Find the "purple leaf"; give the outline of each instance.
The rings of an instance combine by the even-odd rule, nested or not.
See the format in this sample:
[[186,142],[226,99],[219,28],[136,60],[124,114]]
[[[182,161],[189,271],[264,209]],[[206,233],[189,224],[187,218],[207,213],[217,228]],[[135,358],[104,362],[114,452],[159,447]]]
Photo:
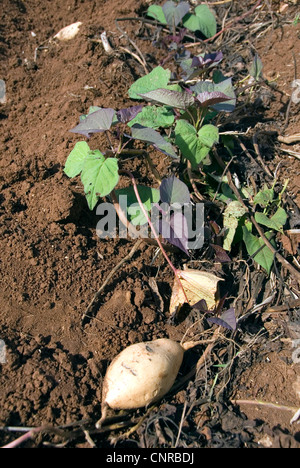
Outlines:
[[205,91],[197,95],[196,98],[201,107],[209,107],[219,103],[222,102],[228,101],[232,99],[232,97],[230,97],[221,92],[217,91],[209,92]]
[[215,260],[221,263],[224,263],[231,262],[231,260],[230,258],[226,252],[221,246],[213,244],[210,244],[211,246],[214,250],[216,255],[215,256]]
[[222,60],[223,56],[222,52],[215,52],[217,53],[205,54],[201,54],[192,58],[192,60],[189,59],[180,61],[180,65],[184,72],[183,79],[185,80],[192,79],[198,76],[206,70],[218,64]]
[[185,253],[189,256],[188,247],[188,229],[186,219],[183,214],[179,212],[174,212],[176,213],[172,214],[169,220],[162,218],[159,222],[159,230],[162,236],[169,242],[173,245],[181,249]]
[[69,131],[73,133],[78,133],[83,135],[89,138],[91,134],[105,131],[110,129],[115,114],[115,110],[111,108],[102,108],[98,110],[87,115],[85,119],[80,122],[76,127]]
[[172,1],[166,1],[162,8],[166,19],[169,26],[177,26],[185,15],[189,12],[190,8],[190,4],[186,2],[182,2],[177,5]]
[[204,54],[204,56],[194,56],[192,60],[192,67],[195,68],[201,68],[199,69],[211,67],[211,65],[219,63],[223,58],[223,53],[221,52],[215,52],[217,53]]
[[231,308],[226,311],[219,317],[210,317],[207,319],[210,323],[214,323],[228,329],[233,331],[236,330],[236,323],[235,312],[233,308]]
[[178,33],[179,34],[171,35],[167,35],[164,39],[163,37],[162,42],[166,44],[171,43],[181,44],[185,36],[187,30],[185,28],[181,28]]
[[177,155],[173,146],[167,141],[164,138],[160,133],[151,128],[145,127],[139,124],[134,124],[131,128],[132,138],[147,142],[152,145],[157,149],[165,154],[174,158],[177,158]]
[[116,113],[118,121],[122,123],[126,123],[130,121],[134,118],[135,118],[138,113],[142,111],[143,107],[142,105],[136,105],[138,106],[134,106],[127,108],[121,109]]
[[197,304],[192,305],[192,308],[197,310],[203,313],[209,312],[208,311],[208,307],[206,302],[205,299],[201,299],[201,300],[196,303]]
[[167,178],[163,179],[160,188],[160,195],[161,201],[170,205],[175,203],[179,203],[181,207],[182,205],[190,203],[190,195],[189,190],[185,183],[180,180],[174,176]]
[[219,235],[221,230],[220,226],[213,220],[209,222],[210,225],[215,235]]
[[143,94],[139,93],[139,96],[143,97],[145,100],[162,104],[180,109],[186,109],[194,104],[195,100],[191,92],[185,92],[187,91],[180,92],[163,88],[158,88],[160,89],[153,90]]

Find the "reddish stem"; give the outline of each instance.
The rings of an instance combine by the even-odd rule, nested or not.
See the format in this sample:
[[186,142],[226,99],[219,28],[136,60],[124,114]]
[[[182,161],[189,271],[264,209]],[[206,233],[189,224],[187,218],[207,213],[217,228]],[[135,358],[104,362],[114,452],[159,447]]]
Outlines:
[[32,439],[34,435],[35,434],[41,432],[44,428],[42,425],[41,427],[35,428],[30,429],[30,430],[18,438],[11,442],[1,447],[1,448],[8,449],[15,448],[17,447],[28,440]]

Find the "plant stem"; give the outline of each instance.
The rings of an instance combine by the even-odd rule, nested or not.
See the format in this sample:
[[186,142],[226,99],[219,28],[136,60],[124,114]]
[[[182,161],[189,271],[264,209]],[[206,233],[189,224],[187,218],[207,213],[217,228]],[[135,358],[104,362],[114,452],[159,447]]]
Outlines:
[[192,125],[196,128],[197,123],[196,122],[192,113],[189,109],[186,109],[186,111],[189,116],[191,120]]
[[0,448],[16,448],[20,446],[23,443],[29,440],[34,438],[35,434],[37,434],[43,432],[52,432],[62,436],[64,436],[66,432],[59,428],[50,428],[52,427],[45,425],[29,429],[27,432],[13,441]]
[[5,449],[14,448],[15,448],[22,444],[22,443],[27,441],[33,438],[34,434],[40,432],[41,430],[41,428],[35,428],[30,430],[18,438],[4,446],[0,447]]
[[203,108],[204,109],[199,109],[197,113],[198,114],[197,121],[195,127],[197,132],[199,131],[203,124],[205,117],[207,113],[207,109]]
[[134,239],[139,237],[139,233],[133,224],[127,219],[126,215],[121,208],[115,190],[114,190],[110,193],[111,199],[112,197],[113,204],[120,220],[121,220],[122,224],[127,227],[128,231],[132,238],[134,238]]
[[108,142],[109,145],[112,151],[113,153],[114,151],[113,146],[108,132],[107,129],[104,133]]

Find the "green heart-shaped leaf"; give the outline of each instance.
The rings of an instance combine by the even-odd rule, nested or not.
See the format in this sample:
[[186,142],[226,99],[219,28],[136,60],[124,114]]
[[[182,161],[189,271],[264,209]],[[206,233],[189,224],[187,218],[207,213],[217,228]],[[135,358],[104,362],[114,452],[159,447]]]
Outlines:
[[82,170],[81,177],[89,208],[92,210],[97,203],[99,197],[103,197],[109,194],[115,187],[119,181],[118,166],[118,162],[117,158],[109,158],[105,159],[104,155],[98,150],[90,151],[85,159]]
[[[252,234],[247,228],[248,227],[243,226],[243,239],[245,243],[248,254],[252,256],[254,255],[254,260],[266,270],[269,275],[273,264],[274,260],[274,255],[272,251],[265,245],[263,239],[257,237]],[[265,235],[268,239],[272,234],[272,232],[266,232]],[[259,251],[255,256],[254,254],[259,250]],[[272,245],[274,243],[271,241]],[[258,249],[263,248],[260,250]]]
[[75,177],[81,173],[84,161],[88,154],[90,150],[89,145],[84,141],[80,141],[82,142],[77,142],[74,148],[69,155],[65,164],[64,171],[67,176],[71,178]]
[[131,99],[144,99],[139,95],[148,92],[160,88],[166,88],[170,79],[171,74],[170,70],[166,69],[166,71],[163,67],[159,66],[153,69],[150,73],[140,78],[133,83],[129,89],[128,93]]
[[188,122],[185,120],[181,119],[177,121],[175,129],[175,142],[181,150],[183,156],[191,162],[193,168],[196,168],[200,163],[208,154],[213,145],[219,140],[219,133],[217,127],[210,125],[205,125],[197,132],[195,128]]
[[195,7],[195,14],[187,13],[183,19],[183,26],[191,31],[200,31],[204,36],[208,38],[214,36],[217,30],[217,25],[216,20],[214,15],[208,6],[204,4]]

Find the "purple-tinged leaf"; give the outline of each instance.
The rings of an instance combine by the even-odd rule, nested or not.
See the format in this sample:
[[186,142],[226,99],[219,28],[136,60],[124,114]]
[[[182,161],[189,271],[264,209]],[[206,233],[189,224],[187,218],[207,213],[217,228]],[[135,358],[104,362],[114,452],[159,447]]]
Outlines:
[[219,91],[207,92],[206,91],[201,93],[196,96],[196,101],[201,104],[199,105],[202,107],[209,107],[218,104],[218,103],[228,101],[232,99],[232,97],[230,97]]
[[170,205],[177,203],[181,206],[190,203],[190,195],[189,190],[185,183],[180,180],[174,176],[167,178],[163,179],[160,186],[160,195],[161,201]]
[[185,2],[181,2],[177,5],[172,1],[166,1],[162,8],[165,17],[169,26],[177,26],[185,15],[189,12],[190,8],[190,7],[189,3]]
[[192,308],[197,310],[203,313],[204,313],[208,312],[208,308],[207,303],[205,299],[202,299],[196,303],[193,306],[192,304]]
[[176,158],[178,157],[173,146],[166,140],[164,138],[160,133],[151,128],[141,126],[140,124],[134,124],[131,128],[132,138],[147,142],[147,143],[152,145],[158,150],[171,157]]
[[215,52],[217,53],[212,53],[196,56],[193,57],[191,66],[194,68],[200,69],[207,68],[211,66],[219,63],[223,58],[223,53],[221,52]]
[[220,246],[219,245],[211,244],[211,246],[214,250],[216,255],[215,257],[215,261],[217,261],[221,263],[227,263],[232,261],[224,249]]
[[231,98],[230,100],[226,100],[226,102],[221,102],[214,105],[213,108],[219,112],[222,111],[228,112],[232,112],[235,106],[236,102],[235,92],[232,84],[232,80],[233,79],[229,78],[217,83],[209,81],[199,81],[194,85],[189,88],[197,95],[207,92],[211,93],[214,92],[220,92]]
[[178,34],[173,35],[173,34],[168,35],[164,38],[162,40],[163,44],[168,45],[174,43],[178,45],[181,44],[185,36],[187,30],[184,28],[180,28],[180,32],[179,30]]
[[213,232],[215,235],[219,235],[221,231],[221,229],[219,225],[213,220],[209,222],[210,227],[212,228]]
[[185,253],[189,256],[188,247],[188,228],[186,219],[181,212],[176,212],[171,215],[169,220],[162,218],[159,222],[159,230],[162,236],[169,242],[173,245],[181,249]]
[[195,100],[192,93],[184,91],[180,92],[164,88],[160,88],[155,90],[147,92],[148,93],[138,94],[143,98],[148,101],[166,105],[172,107],[180,109],[186,109],[194,104]]
[[233,308],[231,308],[226,311],[219,317],[210,317],[207,319],[210,323],[214,323],[232,331],[236,330],[236,321],[235,312]]
[[127,108],[121,109],[116,113],[118,121],[122,123],[126,123],[130,121],[134,118],[135,118],[138,113],[142,111],[143,107],[142,105],[138,105],[136,106],[132,106]]
[[184,72],[182,78],[185,80],[190,80],[195,78],[200,75],[206,70],[218,64],[222,60],[223,56],[222,52],[215,52],[217,53],[205,54],[201,54],[192,58],[188,58],[180,62],[180,65]]
[[85,119],[80,122],[76,127],[69,131],[73,133],[78,133],[83,135],[89,138],[91,134],[96,133],[102,132],[110,129],[115,114],[115,110],[111,108],[102,108],[98,110],[87,115]]
[[97,106],[90,106],[89,109],[88,114],[84,114],[79,117],[79,122],[81,122],[86,119],[88,115],[96,111],[101,109],[101,107]]

